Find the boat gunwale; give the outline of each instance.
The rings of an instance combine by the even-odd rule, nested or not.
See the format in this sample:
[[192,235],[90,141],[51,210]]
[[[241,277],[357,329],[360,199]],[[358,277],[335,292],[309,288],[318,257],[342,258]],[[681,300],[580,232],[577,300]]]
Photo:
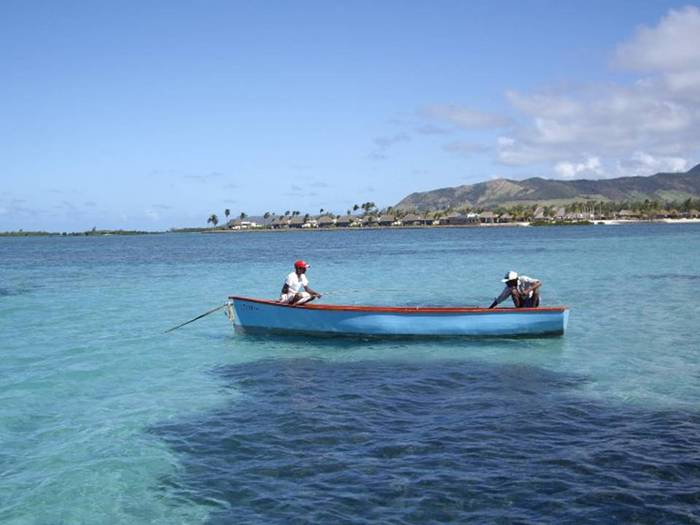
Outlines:
[[462,307],[449,307],[427,306],[405,307],[348,305],[304,304],[300,305],[286,304],[271,300],[252,298],[240,296],[229,296],[230,301],[243,301],[284,308],[315,311],[340,311],[386,313],[419,314],[458,314],[462,313],[477,314],[495,314],[516,313],[520,314],[531,313],[563,313],[569,309],[565,306],[516,308],[512,307],[506,308]]

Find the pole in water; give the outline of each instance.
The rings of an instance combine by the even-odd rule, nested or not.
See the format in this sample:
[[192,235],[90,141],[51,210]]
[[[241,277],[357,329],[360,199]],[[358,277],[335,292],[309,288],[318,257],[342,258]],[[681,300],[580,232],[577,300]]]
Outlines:
[[226,307],[229,303],[227,302],[222,305],[212,309],[190,320],[169,329],[163,333],[168,333],[186,325],[202,318],[221,309]]

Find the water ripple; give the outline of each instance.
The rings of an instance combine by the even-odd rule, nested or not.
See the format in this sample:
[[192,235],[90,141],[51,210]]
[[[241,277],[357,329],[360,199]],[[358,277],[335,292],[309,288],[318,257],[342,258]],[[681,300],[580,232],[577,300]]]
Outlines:
[[244,394],[229,406],[190,420],[162,423],[151,429],[179,455],[184,469],[181,476],[163,480],[163,489],[212,508],[210,523],[442,523],[446,522],[553,523],[696,523],[700,518],[699,459],[700,418],[697,413],[651,411],[584,401],[571,391],[585,382],[584,378],[549,373],[533,367],[464,362],[396,363],[381,362],[331,363],[310,359],[268,360],[221,368],[216,372]]

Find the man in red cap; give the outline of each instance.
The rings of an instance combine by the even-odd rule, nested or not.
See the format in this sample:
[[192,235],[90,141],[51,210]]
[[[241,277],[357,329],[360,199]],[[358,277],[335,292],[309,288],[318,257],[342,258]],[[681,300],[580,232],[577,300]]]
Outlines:
[[317,298],[321,298],[321,294],[317,293],[309,287],[308,279],[305,274],[310,265],[303,260],[299,260],[294,263],[294,271],[288,275],[282,288],[279,302],[283,303],[300,305],[311,301]]

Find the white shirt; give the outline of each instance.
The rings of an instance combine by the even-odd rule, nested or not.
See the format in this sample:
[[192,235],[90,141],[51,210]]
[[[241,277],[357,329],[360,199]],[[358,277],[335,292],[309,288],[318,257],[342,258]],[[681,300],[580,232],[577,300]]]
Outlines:
[[[531,297],[533,292],[532,287],[537,283],[539,283],[539,280],[531,278],[527,276],[522,275],[518,277],[516,288],[519,294],[526,297]],[[510,296],[510,288],[506,285],[504,289],[500,295],[495,299],[496,303],[498,304]]]
[[305,274],[297,275],[297,272],[292,272],[286,277],[285,283],[288,288],[288,293],[295,294],[304,291],[305,287],[309,284]]

